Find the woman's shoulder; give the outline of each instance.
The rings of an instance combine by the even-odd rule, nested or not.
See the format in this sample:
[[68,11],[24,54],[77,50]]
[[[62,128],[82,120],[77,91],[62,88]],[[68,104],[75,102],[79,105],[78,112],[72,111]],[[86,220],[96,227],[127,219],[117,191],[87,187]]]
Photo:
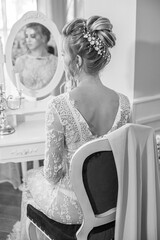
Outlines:
[[22,55],[18,57],[17,57],[16,61],[21,61],[27,58],[29,56],[26,54],[24,54]]
[[25,54],[23,55],[22,55],[16,58],[14,68],[15,71],[18,72],[23,70],[25,61],[26,61],[27,55]]
[[51,98],[48,102],[46,113],[48,115],[54,115],[56,114],[60,120],[60,122],[63,124],[61,125],[66,125],[70,121],[72,113],[69,106],[67,98],[67,93],[64,93],[57,96]]
[[49,64],[52,74],[56,71],[57,66],[58,62],[58,57],[52,54],[49,54],[47,58],[47,60]]
[[49,59],[52,61],[57,62],[58,61],[58,57],[53,54],[49,54]]
[[122,125],[130,121],[131,113],[131,105],[129,99],[126,95],[121,93],[117,93],[119,96],[119,109],[121,121],[124,123]]
[[66,105],[66,97],[67,93],[64,93],[60,94],[56,96],[52,96],[48,102],[47,106],[49,107],[47,108],[51,108],[54,107],[52,108],[62,107],[65,103]]
[[29,55],[25,53],[23,54],[16,58],[18,59],[15,60],[22,60],[27,58],[28,56]]
[[131,106],[129,99],[125,94],[117,92],[117,93],[119,96],[119,100],[120,104],[122,107],[126,107],[130,108],[130,104]]

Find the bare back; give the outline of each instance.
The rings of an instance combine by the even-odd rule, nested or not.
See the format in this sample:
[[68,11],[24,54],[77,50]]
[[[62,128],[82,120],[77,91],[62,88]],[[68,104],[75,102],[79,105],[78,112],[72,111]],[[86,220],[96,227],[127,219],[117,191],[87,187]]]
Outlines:
[[84,118],[88,124],[92,133],[96,135],[100,136],[105,134],[111,129],[117,114],[119,106],[119,97],[117,93],[101,84],[96,85],[92,84],[94,85],[88,85],[84,87],[78,87],[70,92],[70,98],[75,101],[75,106]]

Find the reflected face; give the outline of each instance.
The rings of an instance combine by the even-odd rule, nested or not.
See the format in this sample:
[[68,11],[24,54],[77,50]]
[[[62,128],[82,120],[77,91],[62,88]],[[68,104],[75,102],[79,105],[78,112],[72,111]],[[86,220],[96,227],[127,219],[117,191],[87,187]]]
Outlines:
[[38,48],[45,43],[44,42],[42,35],[38,32],[31,28],[27,28],[25,32],[25,36],[27,47],[31,50],[37,49]]

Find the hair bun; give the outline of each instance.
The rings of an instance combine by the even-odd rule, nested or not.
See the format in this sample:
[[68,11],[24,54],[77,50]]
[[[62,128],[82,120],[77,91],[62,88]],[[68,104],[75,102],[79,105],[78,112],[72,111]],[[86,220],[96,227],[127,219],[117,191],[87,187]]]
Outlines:
[[93,33],[93,32],[97,34],[97,35],[103,42],[107,47],[107,48],[111,48],[116,45],[115,44],[116,38],[113,32],[112,31],[113,26],[108,18],[106,18],[98,16],[92,16],[87,20],[86,25],[89,31]]

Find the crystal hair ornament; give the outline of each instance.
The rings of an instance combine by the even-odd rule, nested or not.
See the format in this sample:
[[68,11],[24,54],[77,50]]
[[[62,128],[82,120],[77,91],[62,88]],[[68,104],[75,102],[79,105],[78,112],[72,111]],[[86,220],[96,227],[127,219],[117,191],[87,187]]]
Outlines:
[[89,41],[90,47],[89,46],[91,52],[91,48],[94,48],[97,52],[98,54],[102,56],[106,59],[107,59],[107,62],[109,62],[111,57],[109,50],[106,53],[105,47],[103,41],[99,38],[95,32],[92,33],[86,29],[86,25],[84,21],[83,36],[83,38],[87,39],[88,43]]

